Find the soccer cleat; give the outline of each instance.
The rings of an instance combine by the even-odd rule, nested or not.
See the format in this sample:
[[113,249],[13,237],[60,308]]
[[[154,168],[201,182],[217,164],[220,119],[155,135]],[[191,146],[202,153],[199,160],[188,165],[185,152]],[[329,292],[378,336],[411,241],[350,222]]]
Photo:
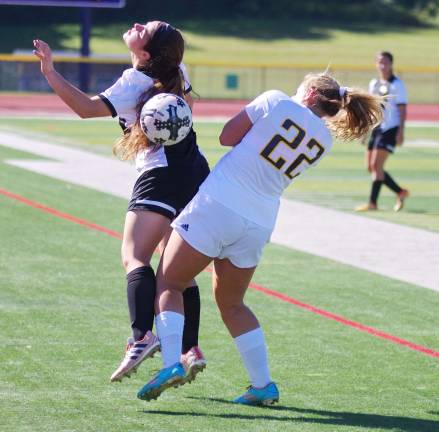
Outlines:
[[194,346],[186,353],[181,355],[181,362],[186,372],[185,379],[184,378],[185,383],[189,383],[193,381],[198,373],[205,369],[207,363],[205,358],[198,346]]
[[137,396],[140,399],[148,401],[157,398],[163,391],[170,387],[177,387],[184,384],[185,372],[183,365],[181,363],[177,363],[167,368],[161,369],[153,378],[138,391]]
[[354,211],[359,212],[373,211],[378,209],[376,205],[369,203],[367,204],[363,204],[358,206],[354,208]]
[[397,198],[396,203],[393,209],[396,212],[398,212],[403,208],[405,199],[409,197],[409,191],[405,189],[403,189],[397,194]]
[[147,331],[143,339],[135,342],[133,338],[129,338],[127,344],[124,358],[119,366],[113,374],[110,379],[111,382],[120,381],[125,377],[130,377],[131,373],[135,373],[138,367],[142,361],[149,357],[152,357],[160,348],[160,344],[159,340],[151,331]]
[[248,387],[247,391],[241,396],[233,400],[234,403],[246,405],[272,405],[279,401],[279,392],[276,383],[272,382],[262,388],[256,388],[252,386]]

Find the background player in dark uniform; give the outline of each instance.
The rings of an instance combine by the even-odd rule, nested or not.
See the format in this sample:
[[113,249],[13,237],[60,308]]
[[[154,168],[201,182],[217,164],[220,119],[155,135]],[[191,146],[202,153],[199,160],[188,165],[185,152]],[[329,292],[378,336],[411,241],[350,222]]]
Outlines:
[[[209,171],[207,163],[197,148],[195,134],[192,130],[186,139],[169,149],[146,147],[143,133],[135,127],[130,140],[126,137],[119,142],[115,150],[124,159],[135,158],[139,177],[134,187],[125,222],[122,246],[122,259],[127,275],[127,297],[133,335],[128,341],[125,355],[120,365],[111,377],[111,381],[120,380],[137,368],[142,361],[159,349],[159,341],[151,332],[154,319],[154,303],[156,288],[155,274],[150,265],[151,256],[159,245],[162,252],[170,232],[170,223],[195,193]],[[83,118],[118,116],[120,124],[127,134],[138,117],[138,108],[150,97],[157,93],[164,92],[182,95],[191,89],[182,61],[184,50],[184,41],[179,31],[165,22],[153,21],[146,24],[135,24],[122,36],[131,54],[133,67],[126,70],[113,86],[97,96],[90,97],[68,82],[54,69],[50,47],[41,40],[34,40],[35,54],[41,61],[41,70],[53,90],[73,111]],[[193,379],[196,373],[205,366],[205,360],[198,346],[198,335],[200,308],[199,290],[193,280],[185,301],[186,318],[189,322],[186,328],[182,359],[187,368],[187,380]]]
[[383,183],[396,194],[397,198],[394,210],[398,211],[402,209],[405,200],[409,195],[408,190],[401,188],[384,168],[387,159],[389,154],[393,153],[396,145],[402,145],[404,138],[404,127],[406,118],[407,96],[406,90],[402,80],[394,75],[393,70],[393,57],[391,53],[387,52],[380,52],[377,57],[376,62],[376,66],[379,77],[370,81],[369,88],[369,93],[386,97],[383,121],[378,127],[374,129],[370,138],[366,155],[367,170],[372,174],[372,184],[369,203],[356,207],[355,211],[362,211],[375,210],[378,208],[377,203],[381,187]]

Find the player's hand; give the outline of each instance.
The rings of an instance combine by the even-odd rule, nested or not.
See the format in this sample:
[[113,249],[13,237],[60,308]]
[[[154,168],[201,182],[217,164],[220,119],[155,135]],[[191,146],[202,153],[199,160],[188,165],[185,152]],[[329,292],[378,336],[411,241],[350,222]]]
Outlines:
[[34,49],[33,52],[41,61],[41,72],[45,75],[54,70],[53,62],[52,57],[52,53],[51,49],[47,43],[38,39],[33,40]]
[[402,146],[402,145],[404,141],[404,130],[401,128],[399,128],[396,137],[396,142],[397,146]]

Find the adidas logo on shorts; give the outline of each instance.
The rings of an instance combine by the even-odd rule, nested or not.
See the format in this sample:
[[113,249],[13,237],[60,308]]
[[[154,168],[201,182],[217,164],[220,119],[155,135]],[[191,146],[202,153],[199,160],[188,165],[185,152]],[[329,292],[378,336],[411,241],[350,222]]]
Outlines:
[[189,229],[189,224],[181,224],[180,226],[183,230],[188,231]]

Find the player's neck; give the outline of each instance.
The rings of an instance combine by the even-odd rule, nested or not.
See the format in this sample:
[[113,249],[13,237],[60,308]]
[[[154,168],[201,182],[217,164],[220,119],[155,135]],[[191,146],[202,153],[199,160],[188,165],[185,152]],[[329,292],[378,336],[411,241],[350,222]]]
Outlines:
[[389,81],[393,75],[393,71],[390,72],[385,74],[384,73],[380,73],[380,77],[379,75],[381,81]]
[[324,117],[324,115],[323,111],[315,106],[307,106],[316,116],[320,118]]

